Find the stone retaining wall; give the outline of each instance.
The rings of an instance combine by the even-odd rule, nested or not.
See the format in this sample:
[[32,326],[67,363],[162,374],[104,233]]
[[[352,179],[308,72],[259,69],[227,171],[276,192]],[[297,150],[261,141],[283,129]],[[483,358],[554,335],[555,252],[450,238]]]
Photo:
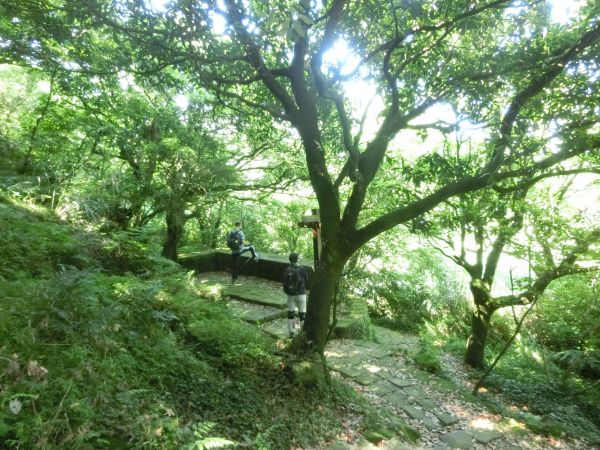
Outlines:
[[[244,275],[257,277],[274,281],[282,281],[284,269],[290,265],[287,256],[276,255],[259,252],[261,258],[257,263],[252,260],[246,262],[247,259],[252,257],[249,252],[241,256],[240,263],[241,269],[240,274]],[[231,272],[231,264],[232,260],[230,250],[218,249],[216,250],[208,250],[181,255],[178,261],[185,269],[193,270],[199,273],[213,271],[220,271]],[[312,266],[309,260],[301,259],[300,263],[308,270],[309,276],[309,284],[308,289],[310,286],[310,277],[313,272]]]

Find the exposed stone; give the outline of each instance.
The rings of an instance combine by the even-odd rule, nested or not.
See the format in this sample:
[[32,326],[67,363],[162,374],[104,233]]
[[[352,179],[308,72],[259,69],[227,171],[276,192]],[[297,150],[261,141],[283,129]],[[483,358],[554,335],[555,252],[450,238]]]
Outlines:
[[437,412],[433,411],[436,416],[444,426],[450,426],[455,424],[459,422],[459,418],[449,413],[443,412]]
[[395,346],[399,345],[398,338],[400,336],[403,344],[419,344],[419,338],[415,336],[400,335],[399,333],[395,332],[394,331],[380,326],[374,325],[373,327],[378,342],[382,344],[391,344]]
[[365,370],[360,373],[355,377],[354,381],[361,385],[366,386],[374,383],[381,379],[376,375],[375,374]]
[[342,367],[347,366],[353,364],[348,364],[347,358],[337,355],[330,355],[326,354],[326,365],[332,369],[337,370],[339,371]]
[[370,385],[369,389],[373,392],[380,396],[385,396],[391,392],[395,391],[398,387],[386,380],[380,380]]
[[289,336],[289,332],[287,326],[287,319],[278,319],[280,320],[275,320],[264,323],[261,326],[262,330],[266,333],[276,338],[280,339],[284,339]]
[[[417,352],[420,347],[419,338],[407,337],[399,333],[361,322],[368,336],[374,330],[376,343],[367,339],[341,342],[339,346],[333,343],[331,352],[327,352],[327,366],[363,385],[368,386],[368,391],[378,395],[419,422],[428,430],[434,431],[433,435],[439,436],[442,426],[449,426],[459,423],[459,417],[441,410],[435,411],[435,396],[431,397],[420,386],[426,387],[427,391],[440,391],[451,392],[456,390],[456,386],[450,382],[433,378],[427,372],[415,371],[411,364],[406,365],[407,355]],[[268,287],[257,287],[252,281],[242,276],[239,284],[225,283],[223,275],[216,279],[208,274],[206,286],[215,288],[215,298],[235,297],[241,300],[228,302],[229,307],[236,316],[251,322],[266,322],[260,327],[275,337],[288,338],[286,318],[271,320],[286,313],[286,299],[279,289]],[[380,430],[374,429],[364,432],[362,440],[352,445],[340,439],[330,444],[325,450],[374,450],[381,448],[392,450],[417,450],[410,442],[415,443],[420,437],[420,432],[401,419],[403,413],[396,417],[388,418]],[[497,440],[491,445],[500,449],[515,449],[519,447],[512,447],[498,430],[477,430],[450,431],[441,437],[442,442],[435,440],[438,450],[467,449],[474,445],[478,447]],[[313,386],[324,382],[324,369],[320,361],[297,361],[289,364],[294,380],[303,386]],[[216,254],[196,255],[191,264],[210,266],[230,261],[229,252]],[[252,271],[266,268],[259,263],[248,262],[246,269]],[[287,261],[273,261],[273,265],[287,266]],[[419,429],[427,435],[431,434],[419,424]],[[411,378],[404,378],[405,373]]]
[[376,373],[380,378],[385,380],[389,379],[392,375],[390,375],[390,370],[387,366],[386,360],[382,360],[384,361],[377,361],[376,363],[379,370]]
[[360,374],[361,373],[361,369],[357,367],[353,366],[343,366],[338,369],[337,370],[341,373],[350,378],[354,378]]
[[386,397],[386,400],[392,404],[400,408],[408,414],[411,418],[420,420],[425,417],[423,411],[409,404],[408,403],[406,397],[403,393],[398,392],[396,393],[392,393]]
[[403,420],[398,417],[391,418],[388,426],[390,430],[397,436],[403,439],[403,440],[415,443],[418,441],[421,436],[419,431],[409,425]]
[[455,431],[447,434],[442,435],[440,439],[447,444],[453,449],[465,450],[469,450],[471,447],[473,438],[468,432],[464,431]]
[[400,406],[411,418],[420,420],[424,418],[425,416],[423,411],[417,408],[410,405],[402,405]]
[[414,447],[410,446],[408,446],[398,438],[393,438],[385,442],[385,449],[390,450],[414,450]]
[[428,429],[432,431],[436,430],[440,428],[440,425],[438,421],[430,417],[425,416],[422,421],[424,426]]
[[504,436],[503,434],[496,430],[475,430],[470,432],[477,441],[483,444],[487,444]]
[[392,377],[394,378],[389,378],[388,381],[389,381],[395,385],[400,388],[403,388],[414,385],[414,382],[408,379],[396,377]]
[[246,284],[241,284],[239,285],[231,285],[224,288],[223,294],[232,298],[251,303],[267,306],[272,306],[282,308],[287,305],[287,297],[282,293],[276,293],[263,289],[264,288],[250,286]]
[[287,314],[284,310],[254,305],[236,301],[229,301],[226,307],[231,311],[233,315],[245,321],[252,323],[260,323],[282,317]]
[[[284,271],[289,265],[289,261],[287,255],[278,255],[265,253],[259,249],[260,253],[260,261],[256,262],[252,261],[245,263],[247,257],[244,254],[240,263],[240,274],[242,275],[258,277],[264,279],[279,282],[282,280]],[[196,271],[200,273],[204,272],[213,271],[231,272],[231,264],[232,260],[230,250],[226,249],[219,249],[180,255],[178,262],[185,267]],[[301,257],[300,262],[309,272],[309,282],[307,287],[310,288],[310,283],[312,270],[312,261]]]
[[368,348],[365,353],[370,356],[374,358],[382,358],[388,356],[392,353],[392,351],[384,348]]
[[406,404],[408,404],[408,397],[402,390],[398,390],[398,391],[390,393],[386,398],[387,401],[395,405]]
[[357,369],[366,365],[365,359],[361,354],[352,353],[344,356],[336,356],[335,359],[343,364],[347,366],[351,366]]
[[418,386],[414,385],[415,386],[409,386],[405,388],[404,389],[404,393],[405,392],[415,399],[424,399],[428,398],[428,396],[426,392]]
[[433,411],[436,407],[434,403],[430,400],[426,398],[416,398],[415,400],[417,404],[427,411]]
[[218,265],[217,262],[217,252],[214,250],[207,250],[205,251],[200,251],[187,254],[179,254],[178,262],[185,268],[195,270],[198,272],[207,272],[217,270]]

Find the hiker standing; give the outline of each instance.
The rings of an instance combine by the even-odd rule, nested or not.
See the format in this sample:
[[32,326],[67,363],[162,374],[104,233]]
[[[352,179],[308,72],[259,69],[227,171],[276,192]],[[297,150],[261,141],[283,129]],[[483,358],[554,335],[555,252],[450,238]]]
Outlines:
[[227,244],[231,250],[232,260],[232,282],[236,282],[238,275],[240,256],[244,253],[250,251],[255,262],[259,260],[259,255],[256,251],[253,245],[244,245],[245,236],[242,230],[242,223],[239,221],[235,223],[235,228],[228,233]]
[[308,273],[305,267],[298,264],[299,257],[298,253],[291,253],[289,256],[290,265],[285,269],[283,279],[283,289],[288,297],[288,328],[290,337],[294,337],[295,333],[295,311],[297,307],[300,323],[300,330],[303,329],[306,313],[306,293],[305,289],[308,279]]

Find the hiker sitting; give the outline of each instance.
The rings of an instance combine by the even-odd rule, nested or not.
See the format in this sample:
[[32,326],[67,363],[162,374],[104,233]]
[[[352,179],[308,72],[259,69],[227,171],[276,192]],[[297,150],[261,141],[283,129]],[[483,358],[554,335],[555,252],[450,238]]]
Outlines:
[[300,323],[300,330],[303,329],[306,313],[306,294],[305,287],[308,280],[308,273],[305,267],[298,264],[299,258],[299,254],[294,252],[289,255],[290,266],[285,269],[283,279],[283,289],[288,297],[288,329],[290,337],[294,337],[295,333],[295,311],[297,307]]
[[235,228],[228,234],[227,243],[228,247],[231,249],[232,261],[232,282],[236,281],[238,276],[240,256],[244,253],[250,251],[255,262],[259,260],[259,256],[253,245],[244,245],[245,236],[242,230],[242,223],[238,221],[239,222],[235,222]]

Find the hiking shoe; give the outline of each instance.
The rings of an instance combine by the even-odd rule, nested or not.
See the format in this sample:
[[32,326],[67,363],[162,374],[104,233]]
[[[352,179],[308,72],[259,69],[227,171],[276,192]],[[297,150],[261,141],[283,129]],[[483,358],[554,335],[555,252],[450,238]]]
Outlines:
[[259,261],[260,257],[258,253],[257,252],[254,258],[254,261],[257,262]]

